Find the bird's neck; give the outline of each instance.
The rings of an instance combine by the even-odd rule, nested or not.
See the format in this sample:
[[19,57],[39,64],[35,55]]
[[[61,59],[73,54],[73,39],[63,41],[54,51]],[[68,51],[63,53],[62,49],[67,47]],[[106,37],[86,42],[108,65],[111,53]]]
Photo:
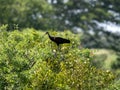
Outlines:
[[51,37],[49,33],[47,33],[49,37]]
[[52,39],[52,35],[51,37],[49,33],[48,34],[49,38]]

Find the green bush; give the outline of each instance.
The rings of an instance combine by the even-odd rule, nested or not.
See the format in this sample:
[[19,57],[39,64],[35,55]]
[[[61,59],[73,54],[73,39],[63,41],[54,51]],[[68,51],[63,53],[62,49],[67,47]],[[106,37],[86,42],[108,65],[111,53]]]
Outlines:
[[91,61],[92,65],[93,65],[98,68],[104,68],[102,67],[106,64],[104,64],[107,57],[107,55],[105,54],[99,54],[94,56],[94,60]]
[[111,68],[115,70],[118,69],[119,71],[120,67],[120,52],[117,52],[117,59],[116,60],[112,62],[111,67]]
[[92,52],[88,49],[84,49],[84,48],[79,49],[80,44],[79,35],[75,34],[70,33],[72,32],[67,31],[63,32],[59,32],[59,34],[56,32],[50,32],[50,34],[67,38],[71,39],[71,43],[62,45],[61,46],[60,50],[58,50],[56,44],[50,41],[48,37],[49,36],[44,36],[45,32],[39,31],[37,31],[33,29],[25,29],[21,31],[15,30],[11,32],[7,32],[6,30],[6,26],[2,26],[0,29],[0,89],[2,90],[7,89],[12,90],[10,89],[17,90],[22,90],[20,89],[27,90],[99,90],[97,89],[102,90],[105,88],[109,87],[112,83],[114,81],[115,77],[110,71],[105,71],[97,69],[89,63],[92,59],[93,61],[93,56]]

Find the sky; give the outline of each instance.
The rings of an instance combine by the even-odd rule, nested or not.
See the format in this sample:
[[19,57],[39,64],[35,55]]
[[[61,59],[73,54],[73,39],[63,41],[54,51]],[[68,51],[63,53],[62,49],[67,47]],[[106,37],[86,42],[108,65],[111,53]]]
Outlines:
[[120,26],[116,25],[117,24],[110,23],[104,24],[106,23],[101,23],[100,26],[104,28],[105,28],[105,30],[115,33],[120,33]]

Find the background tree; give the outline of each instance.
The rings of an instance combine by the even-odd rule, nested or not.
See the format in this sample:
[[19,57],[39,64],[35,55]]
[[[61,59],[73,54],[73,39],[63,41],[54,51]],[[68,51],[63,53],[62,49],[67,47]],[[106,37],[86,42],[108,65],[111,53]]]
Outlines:
[[6,0],[0,0],[0,24],[9,24],[9,26],[11,29],[13,24],[17,24],[20,25],[18,26],[22,28],[29,27],[33,27],[39,29],[37,28],[42,29],[50,28],[49,27],[50,25],[48,24],[50,24],[48,16],[50,15],[47,13],[51,13],[52,8],[51,5],[50,5],[44,0],[24,0],[26,1],[20,0],[10,0],[4,1]]
[[[84,0],[69,0],[65,2],[65,0],[52,0],[52,5],[55,9],[55,15],[57,16],[57,20],[61,21],[62,26],[63,24],[63,30],[64,28],[68,28],[70,29],[76,27],[83,29],[83,31],[84,31],[97,28],[98,23],[102,23],[110,21],[110,22],[115,21],[114,13],[110,12],[109,9],[110,5],[109,5],[105,3],[105,4],[104,6],[104,1],[98,0],[95,1],[91,0],[88,1]],[[113,5],[112,2],[111,5]]]

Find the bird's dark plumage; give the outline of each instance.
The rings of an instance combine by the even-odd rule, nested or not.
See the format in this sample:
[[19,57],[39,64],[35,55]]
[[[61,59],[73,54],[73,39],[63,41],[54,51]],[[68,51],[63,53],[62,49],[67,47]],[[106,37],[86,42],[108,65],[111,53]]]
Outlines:
[[58,46],[60,45],[58,44],[70,43],[70,40],[59,37],[56,37],[50,36],[49,32],[46,32],[46,35],[47,33],[51,41],[55,42],[57,45]]

